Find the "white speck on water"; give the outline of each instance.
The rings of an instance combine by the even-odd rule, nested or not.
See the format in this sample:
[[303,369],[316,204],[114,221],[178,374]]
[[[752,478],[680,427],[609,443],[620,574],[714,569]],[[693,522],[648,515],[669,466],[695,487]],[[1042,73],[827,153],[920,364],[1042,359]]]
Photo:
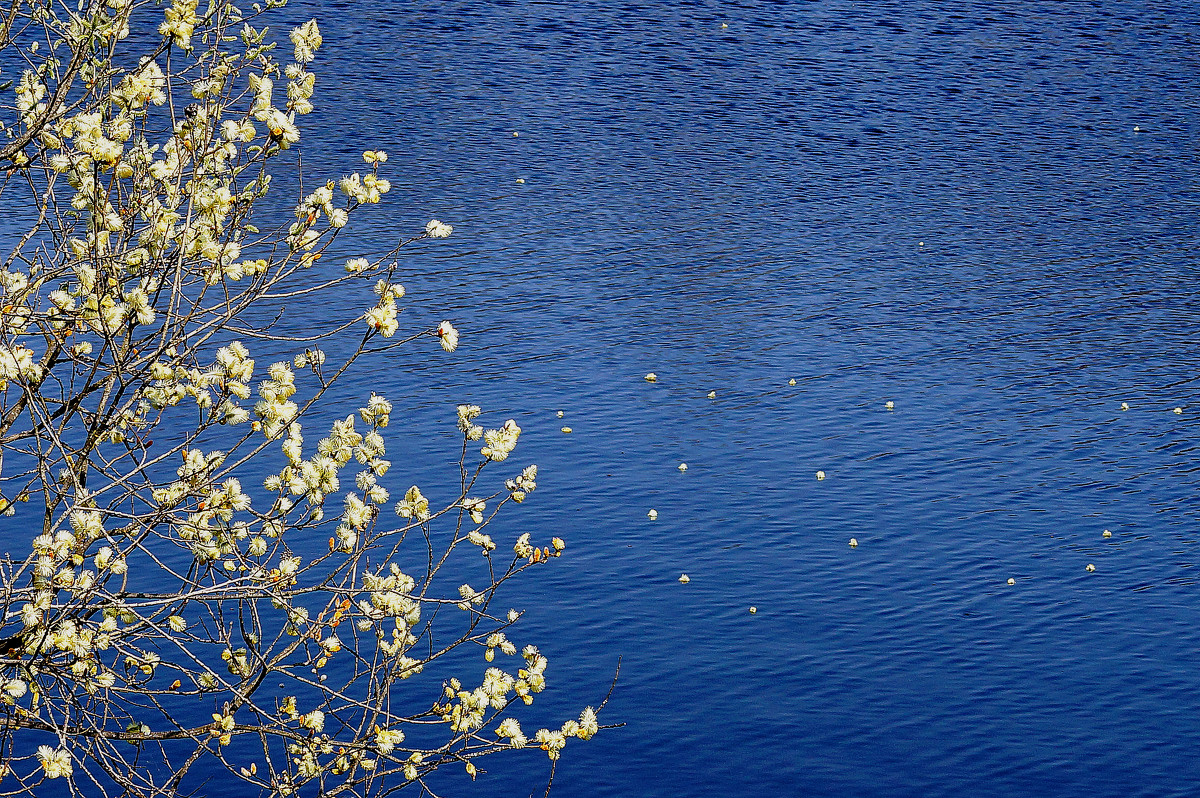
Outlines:
[[1102,535],[1103,538],[1110,538],[1112,537],[1112,533],[1108,529],[1104,529]]
[[1126,402],[1122,402],[1121,405],[1121,410],[1126,412],[1129,408],[1129,404]]
[[688,470],[688,465],[685,463],[680,463],[678,467],[679,472],[684,472]]
[[711,391],[707,394],[707,398],[711,399],[715,399],[716,397],[716,393],[715,391]]
[[647,515],[650,520],[656,520],[658,516],[658,513],[656,509],[650,509],[647,514]]
[[1133,132],[1138,133],[1136,132],[1141,132],[1141,130],[1139,126],[1135,125],[1133,128]]
[[680,576],[678,580],[681,583],[686,584],[690,582],[690,577],[685,573]]
[[858,546],[858,542],[856,538],[851,538],[849,541],[849,546],[853,548]]
[[789,386],[794,386],[797,384],[795,379],[793,378],[788,380],[790,381],[788,382]]
[[756,606],[753,606],[749,607],[749,613],[752,614],[756,614],[757,612],[757,608]]
[[650,372],[645,375],[644,380],[648,382],[657,382],[657,376],[654,372]]
[[1085,569],[1085,570],[1089,572],[1094,572],[1096,569],[1094,564],[1088,563]]
[[1016,580],[1015,579],[1010,577],[1007,581],[1007,584],[1011,586],[1016,584]]
[[825,472],[822,470],[818,470],[815,475],[817,480],[824,480],[826,476]]
[[573,432],[572,428],[568,426],[565,426],[561,428],[561,432],[567,434],[569,434]]
[[564,416],[564,412],[560,410],[561,411],[557,411],[557,417],[559,418],[563,418]]
[[885,402],[885,408],[888,410],[893,410],[895,405],[893,401],[889,400]]

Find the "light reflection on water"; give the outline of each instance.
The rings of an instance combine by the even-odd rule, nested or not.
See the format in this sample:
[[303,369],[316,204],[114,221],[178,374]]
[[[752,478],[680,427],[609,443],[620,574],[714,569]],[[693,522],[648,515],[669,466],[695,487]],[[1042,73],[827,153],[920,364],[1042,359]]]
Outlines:
[[[567,538],[569,556],[518,590],[553,669],[547,714],[602,697],[619,655],[623,670],[606,716],[629,725],[568,749],[556,780],[567,795],[738,795],[760,790],[802,795],[1187,794],[1197,781],[1195,554],[1198,390],[1194,379],[1196,157],[1192,12],[1169,15],[1122,3],[974,6],[953,14],[935,4],[536,4],[492,4],[416,10],[389,3],[349,15],[304,5],[290,13],[318,15],[337,56],[322,78],[330,156],[311,163],[338,172],[367,140],[392,152],[394,199],[358,240],[363,247],[434,216],[454,223],[457,234],[402,261],[412,323],[454,318],[465,343],[452,357],[402,354],[362,383],[415,408],[415,431],[450,429],[450,405],[468,399],[522,424],[522,457],[542,466],[541,486],[517,526]],[[544,764],[534,757],[493,764],[474,792],[523,795]]]

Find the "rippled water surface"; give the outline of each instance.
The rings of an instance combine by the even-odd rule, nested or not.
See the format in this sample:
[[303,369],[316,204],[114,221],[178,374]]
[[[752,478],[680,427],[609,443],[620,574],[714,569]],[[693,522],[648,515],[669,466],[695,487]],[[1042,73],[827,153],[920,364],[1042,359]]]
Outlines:
[[[313,174],[343,174],[368,144],[389,150],[393,194],[345,244],[346,257],[378,249],[434,216],[455,225],[452,238],[415,247],[402,262],[412,325],[454,319],[464,343],[453,355],[409,349],[345,389],[346,402],[376,389],[404,408],[411,435],[396,480],[434,486],[453,451],[453,404],[470,400],[523,426],[521,461],[541,465],[540,487],[509,527],[566,537],[569,555],[514,589],[510,602],[530,610],[521,632],[549,654],[551,691],[530,717],[552,722],[604,696],[620,657],[621,676],[603,719],[627,725],[567,748],[555,781],[562,795],[629,796],[755,795],[1194,795],[1200,792],[1200,636],[1197,335],[1198,15],[1190,4],[1099,2],[915,3],[802,2],[291,4],[286,16],[320,19],[326,41],[305,159]],[[452,779],[445,794],[526,795],[546,781],[544,754],[494,759],[476,785]],[[289,319],[308,324],[327,309],[293,308]]]

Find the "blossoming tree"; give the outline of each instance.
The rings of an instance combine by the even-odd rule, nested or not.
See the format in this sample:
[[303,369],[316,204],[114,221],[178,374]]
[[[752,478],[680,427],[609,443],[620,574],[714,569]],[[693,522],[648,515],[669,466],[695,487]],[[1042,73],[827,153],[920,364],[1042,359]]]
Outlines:
[[[450,500],[435,506],[416,485],[403,490],[393,511],[385,435],[393,405],[376,394],[307,445],[303,437],[324,396],[362,359],[423,338],[452,352],[459,337],[451,323],[401,336],[397,314],[405,291],[394,279],[396,251],[419,240],[448,237],[452,228],[435,220],[381,254],[332,266],[323,256],[353,217],[388,194],[384,151],[365,151],[359,172],[315,186],[282,224],[269,224],[272,168],[293,163],[300,118],[313,111],[314,60],[322,38],[315,20],[292,31],[289,63],[258,25],[277,0],[242,10],[226,0],[177,0],[163,11],[142,0],[84,0],[78,7],[45,0],[14,0],[0,16],[0,77],[12,76],[1,99],[0,256],[0,539],[13,553],[0,563],[0,794],[42,794],[51,779],[72,794],[166,795],[227,770],[253,795],[379,795],[407,785],[428,791],[430,773],[453,766],[475,777],[480,756],[537,745],[554,761],[569,738],[589,739],[600,727],[592,707],[560,727],[526,735],[515,712],[545,688],[546,657],[511,640],[519,612],[497,609],[496,590],[516,574],[559,557],[562,540],[493,540],[492,520],[535,490],[536,466],[491,472],[508,466],[521,429],[511,420],[485,431],[479,407],[458,407],[462,450]],[[358,314],[303,335],[281,332],[261,310],[330,293],[363,297]],[[486,579],[473,587],[454,578],[467,559]],[[346,354],[335,361],[321,347],[332,335]],[[261,351],[288,354],[262,368]]]

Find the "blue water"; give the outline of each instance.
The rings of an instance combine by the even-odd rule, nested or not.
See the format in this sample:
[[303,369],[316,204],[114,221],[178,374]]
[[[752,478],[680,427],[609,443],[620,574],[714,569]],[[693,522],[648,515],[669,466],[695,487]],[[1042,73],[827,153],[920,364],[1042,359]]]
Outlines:
[[[1191,4],[1117,2],[865,3],[837,2],[385,3],[292,2],[275,29],[315,16],[324,32],[315,113],[301,140],[311,180],[357,170],[364,147],[387,149],[393,193],[339,238],[339,258],[381,251],[434,216],[455,225],[453,237],[404,250],[400,271],[409,295],[401,323],[417,328],[451,318],[464,335],[452,356],[427,341],[371,364],[335,396],[343,416],[373,389],[394,401],[392,493],[416,482],[432,497],[453,480],[454,405],[468,400],[524,427],[515,462],[540,464],[539,488],[503,529],[566,538],[567,555],[512,587],[506,602],[528,611],[513,638],[538,644],[550,658],[549,685],[523,725],[556,724],[605,696],[620,660],[620,677],[601,721],[626,725],[568,745],[554,779],[562,796],[1159,796],[1200,794],[1200,571],[1200,384],[1197,380],[1200,15]],[[440,795],[540,795],[550,769],[543,752],[491,758],[474,785],[458,773],[441,783]],[[326,306],[286,307],[284,325],[305,326],[370,303],[365,290]]]
[[[454,237],[415,248],[402,262],[412,324],[452,318],[464,333],[459,352],[406,351],[349,390],[381,389],[411,413],[411,473],[433,481],[446,456],[422,445],[431,433],[451,442],[451,405],[468,399],[524,427],[520,457],[541,466],[540,486],[513,527],[567,538],[568,556],[517,588],[510,601],[529,610],[521,629],[551,657],[551,692],[532,715],[550,722],[605,694],[619,657],[622,673],[602,720],[627,724],[567,748],[554,782],[563,795],[1164,796],[1200,793],[1198,537],[1197,184],[1198,13],[1189,5],[1101,2],[942,4],[934,3],[449,3],[290,5],[294,18],[319,17],[327,41],[307,162],[317,173],[346,171],[365,144],[389,150],[393,195],[345,247],[356,255],[436,217],[455,224]],[[526,795],[544,785],[547,762],[533,753],[491,761],[475,786],[452,779],[451,794]]]

